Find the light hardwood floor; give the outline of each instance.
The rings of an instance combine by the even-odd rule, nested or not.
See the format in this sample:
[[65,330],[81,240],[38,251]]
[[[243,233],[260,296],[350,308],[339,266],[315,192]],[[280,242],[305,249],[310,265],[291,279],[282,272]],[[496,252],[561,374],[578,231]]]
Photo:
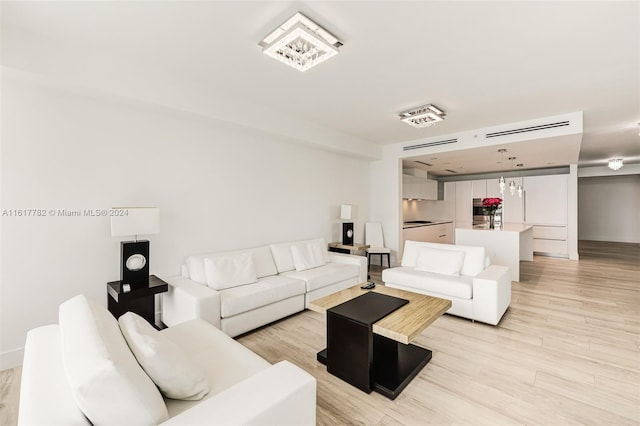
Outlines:
[[[415,342],[434,351],[433,359],[394,402],[376,393],[366,394],[328,374],[324,366],[316,362],[314,354],[325,346],[325,323],[323,314],[306,311],[242,336],[238,340],[271,362],[288,359],[318,378],[318,423],[323,425],[344,424],[380,425],[467,424],[505,425],[510,424],[548,425],[569,424],[615,425],[640,424],[640,247],[636,244],[609,243],[580,241],[580,261],[535,256],[534,262],[523,262],[521,270],[522,281],[513,283],[512,304],[498,326],[490,326],[446,315],[437,320],[420,335]],[[15,425],[20,370],[0,371],[0,425]],[[379,283],[379,271],[372,276]]]

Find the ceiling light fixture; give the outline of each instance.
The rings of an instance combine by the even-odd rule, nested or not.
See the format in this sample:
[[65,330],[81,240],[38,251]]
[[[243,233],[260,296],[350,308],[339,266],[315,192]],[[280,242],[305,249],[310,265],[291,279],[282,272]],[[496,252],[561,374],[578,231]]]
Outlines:
[[623,167],[623,159],[619,158],[615,158],[617,159],[613,159],[609,160],[608,165],[609,168],[615,171],[616,171]]
[[298,12],[264,38],[259,44],[263,49],[263,53],[303,72],[314,66],[323,62],[339,53],[338,49],[342,44],[336,37],[302,14]]
[[[512,176],[512,178],[509,184],[509,189],[510,193],[512,196],[515,195],[516,188],[516,184]],[[517,159],[515,158],[517,157],[509,157],[509,159],[511,162],[511,168],[513,171],[513,160]]]
[[399,118],[404,122],[414,127],[419,128],[429,127],[431,125],[444,120],[446,113],[439,108],[431,104],[421,106],[399,113]]
[[[523,194],[523,187],[522,183],[523,179],[521,175],[521,182],[517,187],[517,191],[519,198],[522,198]],[[519,168],[520,168],[520,171],[524,164],[520,163],[515,166]]]
[[[499,182],[500,194],[504,196],[504,192],[506,185],[505,179],[503,175],[502,174],[499,179]],[[501,161],[500,161],[502,169],[504,169],[503,159],[504,155],[504,153],[508,150],[504,149],[499,149],[498,151],[501,155]]]

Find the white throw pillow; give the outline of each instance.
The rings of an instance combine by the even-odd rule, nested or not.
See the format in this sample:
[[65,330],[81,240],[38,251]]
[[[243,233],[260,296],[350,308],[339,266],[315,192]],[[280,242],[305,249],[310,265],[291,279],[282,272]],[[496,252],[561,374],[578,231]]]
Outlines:
[[423,271],[437,273],[454,276],[459,276],[463,265],[465,255],[465,251],[433,249],[435,248],[420,247],[418,253],[415,269]]
[[78,406],[88,419],[95,425],[108,424],[147,425],[161,423],[169,417],[163,398],[155,385],[139,365],[121,333],[117,321],[105,307],[97,304],[83,295],[79,295],[61,304],[59,310],[59,320],[62,348],[62,357],[67,380]]
[[189,359],[188,355],[178,346],[153,327],[143,318],[132,312],[127,312],[118,319],[121,331],[138,362],[164,395],[169,398],[184,400],[201,400],[209,391],[209,385],[205,373]]
[[302,271],[318,267],[326,264],[324,252],[326,250],[318,240],[313,241],[291,245],[291,253],[296,271]]
[[257,282],[257,277],[252,258],[252,252],[244,252],[240,253],[221,255],[208,257],[204,259],[207,286],[220,290],[241,285],[253,283]]
[[187,269],[188,273],[188,278],[194,281],[202,284],[206,284],[206,276],[204,262],[204,256],[189,256],[186,260]]

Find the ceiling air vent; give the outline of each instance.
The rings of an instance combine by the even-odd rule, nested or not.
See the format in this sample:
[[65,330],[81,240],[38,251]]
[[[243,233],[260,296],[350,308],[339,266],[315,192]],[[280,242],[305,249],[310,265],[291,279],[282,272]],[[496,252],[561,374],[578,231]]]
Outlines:
[[414,161],[417,163],[427,166],[432,166],[432,164],[426,163],[422,161]]
[[457,138],[453,138],[455,139],[450,139],[441,141],[431,142],[420,144],[407,146],[403,147],[404,152],[405,151],[423,148],[435,146],[448,144],[457,143]]
[[561,127],[569,126],[571,122],[567,121],[560,121],[562,122],[551,123],[540,125],[527,127],[516,129],[502,131],[498,132],[488,133],[484,136],[487,138],[492,138],[504,136],[521,133],[525,133],[554,128]]
[[457,174],[459,172],[449,169],[445,169],[445,171],[447,171],[451,173]]

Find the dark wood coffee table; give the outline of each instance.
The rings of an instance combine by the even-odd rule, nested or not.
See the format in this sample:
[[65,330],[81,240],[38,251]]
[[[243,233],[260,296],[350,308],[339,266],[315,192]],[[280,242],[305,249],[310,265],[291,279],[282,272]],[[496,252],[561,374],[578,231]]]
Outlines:
[[378,285],[372,290],[363,290],[358,285],[311,302],[308,309],[327,314],[327,348],[319,352],[317,356],[318,361],[326,365],[329,372],[333,374],[365,392],[376,391],[394,400],[410,382],[431,359],[432,351],[409,343],[429,325],[450,308],[451,301]]

